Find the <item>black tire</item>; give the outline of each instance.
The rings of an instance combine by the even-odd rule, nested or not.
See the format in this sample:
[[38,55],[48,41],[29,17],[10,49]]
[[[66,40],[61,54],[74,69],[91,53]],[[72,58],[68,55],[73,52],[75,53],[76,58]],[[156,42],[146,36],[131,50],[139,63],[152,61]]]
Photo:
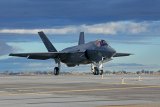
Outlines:
[[96,67],[94,67],[94,75],[99,75],[99,69]]
[[95,71],[94,70],[93,75],[95,75]]
[[54,69],[54,75],[59,75],[59,69],[60,68],[56,67]]
[[94,67],[93,70],[94,71],[93,74],[96,75],[96,71],[95,68],[97,67]]
[[103,70],[100,70],[100,75],[103,75]]

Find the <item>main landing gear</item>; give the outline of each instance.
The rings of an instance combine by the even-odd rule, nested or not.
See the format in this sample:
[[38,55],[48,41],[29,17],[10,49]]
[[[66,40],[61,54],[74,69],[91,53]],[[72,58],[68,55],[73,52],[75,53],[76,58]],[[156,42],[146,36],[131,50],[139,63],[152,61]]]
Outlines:
[[60,69],[57,67],[55,67],[54,70],[54,75],[59,75],[59,73]]
[[94,75],[103,75],[103,65],[102,61],[98,63],[92,63],[91,66],[91,70]]
[[60,70],[60,66],[61,66],[60,62],[58,62],[58,67],[55,67],[54,70],[54,75],[59,75]]

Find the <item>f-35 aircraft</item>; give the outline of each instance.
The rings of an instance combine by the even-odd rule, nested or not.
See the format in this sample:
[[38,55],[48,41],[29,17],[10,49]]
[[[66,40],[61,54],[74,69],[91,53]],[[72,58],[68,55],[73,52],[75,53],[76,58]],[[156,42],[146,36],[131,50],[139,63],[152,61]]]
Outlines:
[[27,53],[12,53],[8,55],[10,56],[25,57],[29,59],[45,60],[50,59],[54,59],[56,64],[58,64],[58,66],[54,68],[54,74],[57,75],[59,74],[61,65],[61,62],[66,64],[69,67],[73,67],[77,65],[84,64],[91,64],[91,71],[92,71],[94,75],[102,75],[103,73],[103,63],[107,62],[113,59],[111,58],[113,57],[115,57],[128,56],[132,54],[128,53],[118,53],[104,40],[98,40],[85,43],[84,36],[84,32],[80,32],[79,41],[77,46],[70,47],[66,48],[61,51],[58,52],[56,49],[49,40],[45,34],[41,31],[42,32],[38,32],[39,35],[48,51],[48,52]]

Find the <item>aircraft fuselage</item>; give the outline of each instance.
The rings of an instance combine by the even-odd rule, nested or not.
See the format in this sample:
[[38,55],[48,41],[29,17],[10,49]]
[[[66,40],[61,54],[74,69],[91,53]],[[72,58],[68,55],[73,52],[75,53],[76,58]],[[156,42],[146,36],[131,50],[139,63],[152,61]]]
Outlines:
[[102,41],[106,43],[104,40],[95,40],[97,41],[93,41],[85,44],[80,45],[67,48],[66,48],[59,52],[70,53],[67,56],[67,57],[60,56],[61,63],[62,62],[66,64],[66,65],[70,67],[75,66],[81,64],[89,64],[94,62],[98,62],[102,60],[103,57],[104,59],[104,61],[110,60],[112,56],[117,52],[107,44],[104,45],[100,43],[102,42]]

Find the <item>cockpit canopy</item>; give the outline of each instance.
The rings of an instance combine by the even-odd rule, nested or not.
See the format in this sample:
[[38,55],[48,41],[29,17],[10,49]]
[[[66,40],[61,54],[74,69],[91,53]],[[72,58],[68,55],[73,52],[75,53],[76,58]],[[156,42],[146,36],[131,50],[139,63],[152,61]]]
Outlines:
[[104,40],[98,40],[97,39],[96,44],[98,47],[103,46],[108,46],[108,43]]

